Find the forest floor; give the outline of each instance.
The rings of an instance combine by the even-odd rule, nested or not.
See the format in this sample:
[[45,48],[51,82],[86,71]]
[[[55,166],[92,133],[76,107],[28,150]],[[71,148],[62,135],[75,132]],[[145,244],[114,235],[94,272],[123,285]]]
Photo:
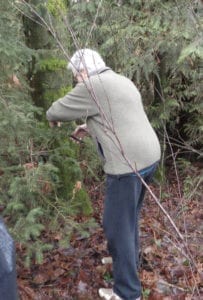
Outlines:
[[[203,199],[193,197],[186,199],[178,193],[178,185],[173,175],[168,181],[170,184],[165,186],[162,192],[162,204],[167,211],[171,216],[181,233],[184,237],[186,245],[178,238],[176,232],[166,217],[148,193],[147,192],[140,222],[140,236],[142,248],[142,264],[140,273],[143,289],[142,299],[155,300],[190,300],[203,299],[203,287],[201,283],[203,282],[202,267],[203,264],[201,247],[202,243],[201,238],[201,232],[203,228],[203,214],[200,201]],[[94,211],[93,216],[99,225],[95,228],[90,228],[89,237],[82,236],[78,233],[73,236],[71,240],[70,247],[65,249],[57,247],[45,254],[42,265],[33,264],[30,269],[24,267],[20,259],[22,250],[17,246],[17,268],[19,293],[22,300],[34,299],[35,300],[44,300],[48,299],[61,300],[99,300],[98,291],[99,287],[111,287],[113,282],[111,265],[102,265],[101,260],[104,256],[109,256],[106,247],[106,243],[101,225],[102,221],[104,186],[96,182],[88,189],[93,203]],[[156,195],[160,196],[160,186],[153,184],[150,186]],[[56,239],[56,232],[51,236],[47,232],[47,239]],[[82,217],[81,222],[85,220]]]

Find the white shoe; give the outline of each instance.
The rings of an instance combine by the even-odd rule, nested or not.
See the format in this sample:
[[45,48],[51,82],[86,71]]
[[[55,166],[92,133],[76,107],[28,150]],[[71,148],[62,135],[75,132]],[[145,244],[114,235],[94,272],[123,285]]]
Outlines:
[[[99,296],[104,299],[107,300],[122,300],[119,296],[114,293],[112,289],[102,288],[100,288],[99,291]],[[140,296],[139,298],[134,299],[136,300],[141,300]]]
[[102,288],[100,288],[99,291],[99,296],[104,299],[107,300],[122,300],[119,296],[114,293],[112,289]]
[[110,257],[106,257],[102,258],[101,262],[103,263],[101,264],[105,264],[103,265],[108,264],[112,264],[112,257],[108,256]]

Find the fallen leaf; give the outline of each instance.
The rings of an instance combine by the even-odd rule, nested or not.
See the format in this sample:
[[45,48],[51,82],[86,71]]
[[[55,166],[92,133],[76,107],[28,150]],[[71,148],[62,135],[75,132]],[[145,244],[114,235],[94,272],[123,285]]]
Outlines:
[[87,291],[87,287],[88,287],[87,283],[83,282],[84,281],[79,281],[77,289],[78,293],[86,293]]
[[38,274],[34,277],[33,282],[36,284],[43,284],[47,282],[49,279],[49,275],[48,277],[47,273],[40,273]]
[[59,268],[55,270],[54,271],[51,278],[53,280],[55,280],[59,277],[65,273],[65,270],[64,270],[60,268]]

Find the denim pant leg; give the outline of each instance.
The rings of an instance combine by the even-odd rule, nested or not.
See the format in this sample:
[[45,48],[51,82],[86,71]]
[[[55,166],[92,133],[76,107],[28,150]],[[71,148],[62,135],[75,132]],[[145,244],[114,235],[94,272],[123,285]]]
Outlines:
[[140,245],[139,228],[139,224],[140,214],[143,203],[144,198],[146,191],[145,185],[144,187],[142,184],[142,189],[139,197],[136,209],[135,218],[135,252],[136,266],[138,271],[140,267],[140,252],[139,254],[140,249]]
[[[135,245],[136,253],[135,251],[136,259],[136,265],[139,270],[140,265],[139,258],[140,243],[139,234],[139,222],[140,214],[144,199],[146,191],[146,187],[142,184],[142,188],[138,201],[137,205],[135,219],[136,217],[135,224],[136,222],[135,231]],[[146,167],[146,171],[144,170],[140,172],[140,174],[146,183],[147,184],[149,184],[151,182],[158,165],[158,162],[151,166],[149,170],[148,171]]]
[[2,220],[0,218],[0,300],[17,300],[17,291],[16,276],[15,255],[15,247],[14,242],[11,237],[6,228]]
[[114,292],[125,300],[134,300],[141,295],[141,286],[136,267],[136,254],[138,251],[135,241],[135,235],[137,224],[137,209],[138,201],[142,191],[142,184],[140,180],[137,176],[128,175],[124,176],[107,176],[107,187],[104,212],[104,229],[108,244],[109,251],[113,259]]

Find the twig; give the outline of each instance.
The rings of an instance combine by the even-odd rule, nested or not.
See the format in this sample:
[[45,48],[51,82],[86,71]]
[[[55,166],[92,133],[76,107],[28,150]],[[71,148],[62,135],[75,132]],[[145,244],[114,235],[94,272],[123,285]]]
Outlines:
[[165,285],[169,287],[178,289],[185,292],[189,291],[189,289],[185,289],[181,287],[167,282],[162,279],[161,279],[157,282],[164,285]]
[[89,33],[88,33],[85,45],[85,49],[87,45],[91,35],[93,31],[94,27],[96,27],[96,21],[98,17],[100,8],[102,4],[103,0],[100,0],[99,4],[98,5],[97,10],[95,15],[94,20],[90,29]]
[[[136,166],[132,165],[125,153],[118,136],[115,130],[114,125],[112,121],[112,115],[110,121],[104,111],[94,91],[90,78],[87,80],[83,80],[84,84],[88,91],[91,97],[97,106],[100,113],[103,125],[104,131],[107,135],[113,142],[117,149],[119,149],[121,155],[125,161],[131,169],[139,178],[154,200],[163,213],[167,218],[175,231],[179,239],[182,241],[185,248],[189,254],[190,262],[195,265],[188,248],[187,241],[186,243],[183,236],[177,227],[175,223],[169,214],[160,202],[160,201],[153,192],[149,186],[144,180],[137,170]],[[29,7],[30,11],[37,16],[42,23],[42,26],[46,27],[55,39],[59,47],[62,51],[65,57],[70,61],[70,56],[68,55],[66,50],[63,44],[58,36],[56,31],[53,27],[52,21],[49,25],[31,5],[23,0],[21,0],[27,7]],[[73,31],[71,27],[68,23],[68,19],[64,19],[66,23],[67,27],[71,35],[76,46],[79,46],[77,40]],[[94,24],[96,24],[96,20],[99,14],[99,8],[102,2],[101,0],[98,6],[96,15],[94,19]],[[88,40],[95,26],[92,26],[88,36]],[[166,131],[164,130],[167,139],[170,143],[170,138],[166,135]],[[106,97],[110,107],[109,99],[107,93]],[[181,195],[180,188],[180,183],[179,186],[179,195]],[[110,133],[109,135],[107,132],[107,128]],[[176,171],[176,175],[178,179],[178,175]],[[105,92],[105,88],[103,86],[104,90]],[[173,159],[174,157],[172,153]],[[179,183],[179,178],[178,181]]]

